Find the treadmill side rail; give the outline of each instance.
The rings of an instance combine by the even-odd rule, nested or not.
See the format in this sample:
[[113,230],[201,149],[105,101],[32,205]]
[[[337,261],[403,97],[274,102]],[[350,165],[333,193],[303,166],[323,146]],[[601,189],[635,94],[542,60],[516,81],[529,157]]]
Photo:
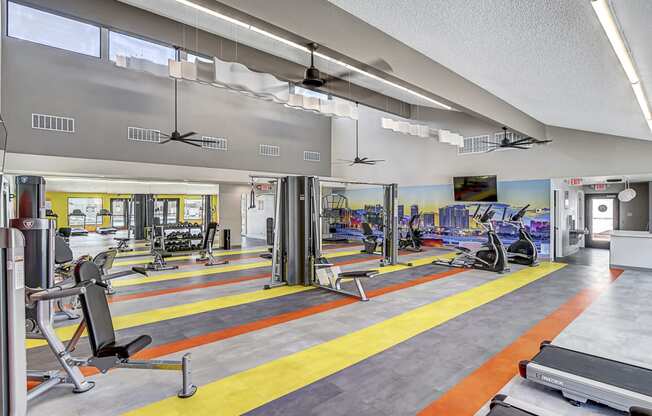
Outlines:
[[628,412],[631,407],[637,406],[647,408],[652,407],[652,397],[570,373],[543,366],[531,360],[527,365],[526,372],[526,379],[543,385],[562,392],[563,396],[568,399],[581,403],[585,403],[589,400],[608,406],[621,411]]

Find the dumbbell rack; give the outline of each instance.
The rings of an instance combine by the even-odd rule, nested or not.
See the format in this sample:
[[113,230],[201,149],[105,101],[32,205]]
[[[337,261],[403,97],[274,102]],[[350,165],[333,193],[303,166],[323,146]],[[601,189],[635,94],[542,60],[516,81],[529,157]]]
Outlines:
[[[169,225],[157,226],[161,228],[160,235],[164,237],[158,239],[155,249],[164,257],[175,255],[193,254],[202,251],[203,234],[201,225],[195,224],[167,224]],[[175,250],[173,247],[175,242],[188,242],[192,245],[197,247],[183,250]],[[185,235],[181,237],[177,234],[182,234]]]

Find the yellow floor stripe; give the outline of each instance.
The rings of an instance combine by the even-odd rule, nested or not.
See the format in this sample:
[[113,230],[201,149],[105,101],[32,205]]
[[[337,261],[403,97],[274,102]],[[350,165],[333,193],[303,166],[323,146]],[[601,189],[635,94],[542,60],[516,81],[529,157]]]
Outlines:
[[[113,280],[113,287],[119,287],[139,285],[157,282],[180,279],[237,271],[247,270],[262,267],[272,266],[272,262],[268,260],[255,262],[222,266],[216,267],[208,267],[189,271],[158,274],[148,277]],[[339,251],[325,254],[325,258],[334,258],[359,254],[361,250],[353,250],[351,251]]]
[[[258,248],[254,249],[234,250],[222,251],[218,251],[214,252],[213,257],[219,257],[233,255],[255,253],[262,253],[268,251],[268,248]],[[149,263],[152,259],[150,255],[146,258],[116,262],[112,265],[115,267],[120,266],[127,266],[145,264]],[[188,260],[194,257],[193,255],[185,255],[181,256],[176,256],[168,257],[164,260],[169,261]],[[146,255],[150,253],[149,251],[143,253]]]
[[[314,289],[314,287],[294,286],[290,287],[283,286],[270,290],[263,290],[221,297],[193,303],[177,305],[170,307],[145,311],[137,313],[115,317],[113,323],[116,330],[134,327],[201,313],[263,300]],[[56,332],[60,339],[68,340],[74,332],[76,325],[58,327]],[[445,256],[433,256],[413,262],[413,267],[429,263]],[[381,275],[410,267],[408,266],[392,266],[379,269]],[[41,340],[27,340],[27,348],[32,348],[47,344]],[[336,252],[328,254],[333,257],[342,256],[349,252]],[[401,267],[401,269],[394,268]]]
[[466,291],[415,309],[369,327],[225,378],[200,387],[196,395],[188,399],[169,398],[126,413],[133,416],[140,415],[166,416],[179,415],[239,415],[245,413],[353,365],[409,339],[503,296],[556,271],[565,265],[546,262],[535,268],[526,268]]
[[[221,297],[192,303],[184,304],[115,317],[113,319],[114,328],[118,330],[140,326],[158,322],[240,305],[279,297],[312,289],[312,287],[296,286],[283,286],[277,288]],[[73,335],[78,325],[70,325],[57,328],[56,331],[57,336],[63,341],[69,340]],[[27,340],[26,345],[28,349],[40,346],[47,345],[46,342],[39,340]]]
[[118,253],[115,258],[127,257],[136,256],[145,256],[151,254],[150,250],[144,250],[140,251],[133,251]]

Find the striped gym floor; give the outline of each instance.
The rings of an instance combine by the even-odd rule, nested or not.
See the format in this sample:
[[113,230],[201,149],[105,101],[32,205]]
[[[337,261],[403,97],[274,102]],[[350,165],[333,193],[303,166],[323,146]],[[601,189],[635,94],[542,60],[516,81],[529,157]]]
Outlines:
[[[88,374],[98,383],[94,390],[77,396],[62,388],[37,401],[29,414],[58,414],[56,409],[66,409],[66,414],[203,415],[259,414],[266,415],[349,414],[363,415],[430,414],[473,414],[504,384],[487,383],[487,374],[513,375],[517,370],[513,355],[523,354],[522,337],[552,338],[618,275],[582,266],[543,263],[534,268],[512,266],[512,271],[502,275],[474,270],[451,269],[430,264],[443,251],[437,250],[405,256],[412,264],[381,268],[382,275],[365,283],[371,301],[361,302],[326,291],[301,287],[281,287],[270,290],[261,290],[270,266],[256,266],[257,260],[238,260],[252,268],[185,277],[184,271],[156,273],[162,279],[146,284],[140,282],[151,278],[131,279],[134,284],[118,285],[118,297],[135,295],[111,304],[119,339],[149,333],[155,342],[138,356],[143,358],[178,357],[185,352],[193,353],[193,378],[200,387],[195,397],[184,400],[175,398],[181,381],[178,373],[128,370],[115,370],[103,375]],[[30,340],[28,353],[30,368],[55,368],[48,348]],[[340,255],[343,269],[377,268],[377,260],[357,253]],[[451,404],[475,389],[468,407],[449,412]],[[228,284],[182,290],[183,286],[203,284],[222,278],[235,280]],[[56,329],[64,340],[70,336],[73,327],[64,323]],[[89,350],[84,338],[75,354],[83,357]],[[150,296],[138,297],[138,291],[150,292]],[[249,274],[250,280],[234,281]],[[159,292],[146,288],[154,284]],[[176,287],[162,287],[173,282]]]

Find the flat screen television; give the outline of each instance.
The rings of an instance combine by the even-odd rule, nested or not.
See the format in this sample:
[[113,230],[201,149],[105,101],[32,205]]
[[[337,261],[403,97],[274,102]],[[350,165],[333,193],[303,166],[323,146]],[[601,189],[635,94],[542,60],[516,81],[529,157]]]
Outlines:
[[485,202],[497,202],[497,176],[469,176],[467,177],[454,177],[453,179],[454,197],[455,201],[470,202],[476,202],[480,201]]

